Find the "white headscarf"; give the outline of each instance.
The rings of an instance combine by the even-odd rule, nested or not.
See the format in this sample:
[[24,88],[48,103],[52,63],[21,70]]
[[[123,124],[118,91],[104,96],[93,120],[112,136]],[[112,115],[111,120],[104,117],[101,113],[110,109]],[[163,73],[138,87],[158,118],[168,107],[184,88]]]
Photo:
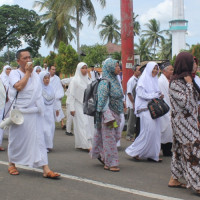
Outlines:
[[[43,71],[42,67],[40,66],[35,66],[33,70],[33,71],[37,73],[36,70],[39,69],[42,71]],[[40,71],[40,73],[41,73],[41,72]]]
[[5,66],[4,66],[3,70],[0,76],[1,79],[4,86],[5,86],[7,92],[9,85],[9,77],[6,73],[7,68],[8,69],[12,69],[11,66],[7,65]]
[[158,66],[156,62],[148,62],[148,63],[145,68],[141,76],[138,81],[137,85],[137,89],[139,87],[143,87],[147,93],[159,92],[158,80],[158,76],[153,77],[152,74],[152,72],[154,68],[157,65]]
[[145,90],[145,92],[150,94],[154,93],[158,95],[158,97],[160,92],[159,88],[158,83],[158,78],[157,74],[154,78],[152,75],[152,72],[154,68],[157,64],[156,62],[149,62],[146,66],[141,76],[138,81],[136,89],[136,93],[135,108],[135,112],[137,115],[137,111],[142,108],[146,108],[148,103],[146,100],[139,97],[138,97],[137,93],[137,89],[141,87]]
[[45,76],[48,76],[46,75],[50,76],[50,73],[46,71],[42,71],[39,75],[42,85],[42,94],[44,101],[45,105],[52,105],[55,99],[55,96],[53,88],[48,84],[47,86],[45,85],[43,80]]
[[83,103],[84,92],[87,87],[87,85],[90,83],[89,78],[87,73],[85,76],[82,75],[81,68],[86,65],[87,67],[87,64],[83,62],[81,62],[77,65],[77,69],[76,70],[75,75],[72,80],[70,84],[70,95],[71,95],[76,99],[82,103]]

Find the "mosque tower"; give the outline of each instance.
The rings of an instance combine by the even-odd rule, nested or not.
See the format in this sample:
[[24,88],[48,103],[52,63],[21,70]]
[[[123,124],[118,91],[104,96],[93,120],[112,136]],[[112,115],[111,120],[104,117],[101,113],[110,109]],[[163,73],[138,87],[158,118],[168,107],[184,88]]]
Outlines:
[[186,49],[186,44],[185,37],[187,30],[188,25],[188,21],[186,19],[185,21],[184,12],[184,0],[173,0],[173,6],[172,20],[168,23],[170,23],[170,30],[172,34],[172,58],[174,55],[178,55],[181,49]]

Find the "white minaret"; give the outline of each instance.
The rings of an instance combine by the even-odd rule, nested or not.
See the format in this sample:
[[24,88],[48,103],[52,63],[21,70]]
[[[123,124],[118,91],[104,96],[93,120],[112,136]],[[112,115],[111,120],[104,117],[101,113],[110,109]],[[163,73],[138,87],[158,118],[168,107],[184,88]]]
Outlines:
[[185,37],[187,29],[188,23],[188,22],[189,21],[185,20],[184,13],[184,0],[173,0],[173,10],[172,21],[168,22],[170,23],[170,30],[172,33],[172,57],[180,52],[181,49],[186,49],[186,44]]

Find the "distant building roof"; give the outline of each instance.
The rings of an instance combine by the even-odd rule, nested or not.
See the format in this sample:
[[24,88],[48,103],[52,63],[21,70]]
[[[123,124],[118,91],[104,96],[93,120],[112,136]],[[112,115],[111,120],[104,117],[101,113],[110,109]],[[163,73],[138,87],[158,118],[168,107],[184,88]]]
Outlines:
[[118,45],[110,42],[105,45],[107,49],[107,51],[109,54],[113,54],[115,52],[119,52],[120,54],[121,50],[121,45]]

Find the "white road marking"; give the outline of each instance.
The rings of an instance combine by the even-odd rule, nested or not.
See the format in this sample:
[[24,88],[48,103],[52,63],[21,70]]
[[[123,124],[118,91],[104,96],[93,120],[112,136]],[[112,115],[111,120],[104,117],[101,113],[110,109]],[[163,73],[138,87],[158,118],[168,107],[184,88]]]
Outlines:
[[[60,173],[62,178],[64,178],[73,180],[83,182],[90,184],[91,184],[102,187],[117,190],[123,192],[124,192],[137,195],[160,200],[184,200],[182,199],[176,198],[162,195],[146,192],[129,188],[127,188],[115,185],[92,180],[75,176],[71,175],[65,174]],[[19,165],[17,165],[17,167],[23,169],[27,170],[32,171],[43,173],[43,171],[42,169],[30,168],[25,166]],[[8,165],[8,162],[2,161],[0,161],[0,164],[7,165]]]

